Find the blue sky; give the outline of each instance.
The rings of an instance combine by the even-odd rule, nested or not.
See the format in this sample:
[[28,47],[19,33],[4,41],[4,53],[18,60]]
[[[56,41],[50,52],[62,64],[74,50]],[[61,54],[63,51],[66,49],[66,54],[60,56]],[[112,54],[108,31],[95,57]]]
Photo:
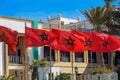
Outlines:
[[[58,17],[57,16],[59,12],[62,16],[63,17],[72,18],[77,19],[79,15],[83,21],[85,19],[83,15],[80,12],[80,10],[84,10],[89,9],[94,7],[99,6],[105,5],[104,0],[0,0],[1,5],[0,6],[0,16],[5,16],[19,18],[21,16],[23,16],[21,17],[25,19],[36,20],[41,20],[45,22],[47,22],[47,16],[49,16],[52,18]],[[117,0],[117,1],[112,4],[115,4],[116,5],[119,1],[120,0]]]

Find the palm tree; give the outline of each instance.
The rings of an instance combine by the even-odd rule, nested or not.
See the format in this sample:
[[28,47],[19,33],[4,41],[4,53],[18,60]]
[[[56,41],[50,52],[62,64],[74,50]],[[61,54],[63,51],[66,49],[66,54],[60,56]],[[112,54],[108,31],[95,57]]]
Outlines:
[[[106,24],[107,28],[108,28],[108,33],[114,35],[120,35],[120,8],[113,7],[116,9],[113,9],[111,13],[108,17]],[[107,8],[110,7],[112,2],[117,1],[115,0],[104,0],[104,1],[106,4]],[[111,69],[112,67],[114,64],[113,64],[115,56],[115,53],[114,54],[112,51],[111,56],[110,62],[112,63],[110,63]]]
[[97,32],[102,32],[102,28],[100,28],[104,26],[102,25],[104,25],[106,21],[108,16],[110,13],[112,9],[112,7],[109,7],[108,9],[105,7],[96,7],[98,8],[93,8],[89,10],[82,11],[82,12],[87,19],[91,24],[93,24],[94,27]]
[[[120,8],[115,8],[111,13],[108,18],[106,24],[106,25],[108,29],[108,33],[114,35],[120,35]],[[113,66],[113,62],[115,58],[115,53],[111,53],[111,61],[110,66],[112,67]]]
[[38,65],[38,60],[33,60],[33,64],[31,64],[29,68],[32,72],[32,80],[35,80],[37,77],[37,71],[36,73]]
[[45,58],[41,60],[40,59],[39,66],[40,67],[41,67],[43,71],[43,80],[46,80],[44,79],[45,75],[44,77],[45,72],[44,74],[44,68],[50,65],[48,64],[50,63],[48,63],[46,58]]
[[[33,64],[31,64],[29,68],[32,72],[32,80],[35,80],[37,77],[38,73],[36,71],[38,66],[39,67],[44,68],[44,67],[48,66],[47,60],[44,58],[40,60],[33,60]],[[44,73],[44,69],[43,68],[43,73]]]
[[[100,32],[102,32],[102,27],[105,27],[105,24],[108,18],[108,16],[111,12],[113,8],[114,7],[107,7],[109,8],[103,7],[96,7],[98,8],[93,8],[89,10],[82,11],[83,14],[92,25],[93,23],[93,26],[95,30],[95,31]],[[101,57],[101,60],[99,60],[99,64],[103,66],[104,66],[104,62],[103,53],[99,54],[96,54]]]
[[0,80],[14,80],[15,76],[13,75],[8,75],[10,76],[2,75],[4,76],[0,76]]
[[111,6],[112,2],[117,1],[115,0],[104,0],[105,3],[107,7]]
[[71,76],[65,73],[60,73],[60,75],[57,75],[55,78],[55,80],[70,80],[71,78],[69,77]]
[[120,8],[115,8],[111,13],[108,18],[106,24],[107,28],[108,27],[110,35],[111,34],[116,35],[120,35]]

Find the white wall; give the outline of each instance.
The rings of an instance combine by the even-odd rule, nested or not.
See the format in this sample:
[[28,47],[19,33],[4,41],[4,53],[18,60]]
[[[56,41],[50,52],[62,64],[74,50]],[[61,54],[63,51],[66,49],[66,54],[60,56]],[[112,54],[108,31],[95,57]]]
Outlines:
[[[77,23],[78,21],[78,20],[66,18],[61,17],[61,20],[59,20],[64,22],[64,25],[72,23]],[[50,22],[52,25],[58,25],[58,19],[56,17],[55,19],[51,19]]]
[[[10,28],[17,31],[19,33],[25,33],[25,22],[26,22],[26,26],[29,27],[31,27],[31,22],[24,21],[22,21],[16,20],[18,21],[13,20],[0,18],[0,25],[3,26]],[[42,24],[38,24],[38,27],[41,28],[42,28]]]
[[57,18],[55,19],[51,19],[50,22],[52,24],[58,24],[58,19]]
[[3,75],[4,73],[4,43],[2,42],[0,42],[0,75]]
[[12,20],[0,19],[0,25],[10,28],[19,32],[20,33],[24,33],[25,29],[24,31],[25,23],[25,22],[18,21],[20,22]]
[[34,56],[33,58],[33,49],[32,48],[28,48],[28,52],[29,60],[29,64],[32,64],[33,60]]
[[58,19],[57,18],[55,19],[50,20],[50,22],[49,22],[51,25],[51,27],[58,27]]
[[15,70],[13,69],[22,70],[20,69],[25,70],[25,66],[8,66],[8,69],[12,69]]
[[84,21],[86,22],[81,22],[80,28],[90,29],[94,28],[92,24],[89,23],[89,21]]
[[[75,25],[75,24],[70,24],[70,23],[76,23],[76,26],[81,28],[80,28],[91,29],[93,28],[93,25],[88,22],[88,21],[82,22],[80,23],[80,25],[77,25],[78,24],[78,20],[77,19],[63,18],[62,16],[60,21],[63,21],[65,26],[64,27],[66,27],[66,24],[67,26],[72,26],[72,25]],[[55,19],[51,19],[50,22],[52,24],[53,27],[58,27],[58,19],[56,18]],[[68,25],[69,24],[69,25]]]
[[72,23],[77,23],[78,21],[78,20],[66,18],[61,18],[60,22],[61,21],[64,21],[64,25]]
[[[10,28],[13,30],[15,30],[19,33],[25,33],[25,21],[20,20],[19,22],[19,20],[15,20],[9,19],[0,18],[0,25],[3,26]],[[4,74],[4,64],[3,66],[4,62],[4,48],[3,43],[0,42],[0,75],[3,74]],[[28,48],[29,63],[30,64],[32,64],[33,58],[33,49],[32,48]],[[39,55],[38,53],[39,57],[40,58],[42,59],[43,57],[43,49],[44,48],[40,47],[38,49]],[[20,66],[22,67],[16,66],[9,66],[9,69],[25,69],[25,66]],[[27,27],[31,27],[31,22],[27,22],[26,20],[26,25]],[[42,29],[43,25],[44,24],[38,24],[38,28],[41,29]]]

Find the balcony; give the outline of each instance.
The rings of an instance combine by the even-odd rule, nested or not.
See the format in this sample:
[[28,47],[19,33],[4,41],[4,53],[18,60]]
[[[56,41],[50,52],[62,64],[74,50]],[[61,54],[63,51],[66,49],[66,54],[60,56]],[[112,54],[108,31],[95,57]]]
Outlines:
[[[45,56],[44,58],[48,59],[46,60],[49,61],[50,61],[50,56]],[[55,56],[51,56],[51,61],[55,61]]]
[[84,62],[84,59],[82,58],[75,58],[75,62]]
[[120,64],[120,59],[117,59],[117,63]]
[[104,59],[104,63],[107,64],[108,64],[108,60]]
[[62,57],[61,56],[60,61],[65,62],[70,62],[70,57]]
[[[92,59],[92,63],[96,63],[96,59]],[[91,59],[90,58],[88,59],[89,63],[91,63]]]
[[9,55],[9,63],[14,64],[22,64],[22,56],[17,56]]

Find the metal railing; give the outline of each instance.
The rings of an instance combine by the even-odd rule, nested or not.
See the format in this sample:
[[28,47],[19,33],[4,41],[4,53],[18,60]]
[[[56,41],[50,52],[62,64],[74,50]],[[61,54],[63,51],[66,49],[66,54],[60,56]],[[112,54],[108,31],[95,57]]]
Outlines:
[[[92,57],[92,63],[97,63],[97,59],[93,59]],[[88,58],[88,62],[91,63],[91,58]]]
[[117,59],[117,63],[120,64],[120,59]]
[[79,58],[75,57],[75,62],[84,62],[84,58]]
[[[50,61],[50,56],[45,56],[44,58],[48,59],[46,60],[49,61]],[[55,61],[55,56],[51,56],[51,61]]]
[[9,63],[16,64],[22,64],[22,56],[15,56],[9,55]]
[[62,57],[61,56],[60,61],[65,62],[70,62],[70,57]]

